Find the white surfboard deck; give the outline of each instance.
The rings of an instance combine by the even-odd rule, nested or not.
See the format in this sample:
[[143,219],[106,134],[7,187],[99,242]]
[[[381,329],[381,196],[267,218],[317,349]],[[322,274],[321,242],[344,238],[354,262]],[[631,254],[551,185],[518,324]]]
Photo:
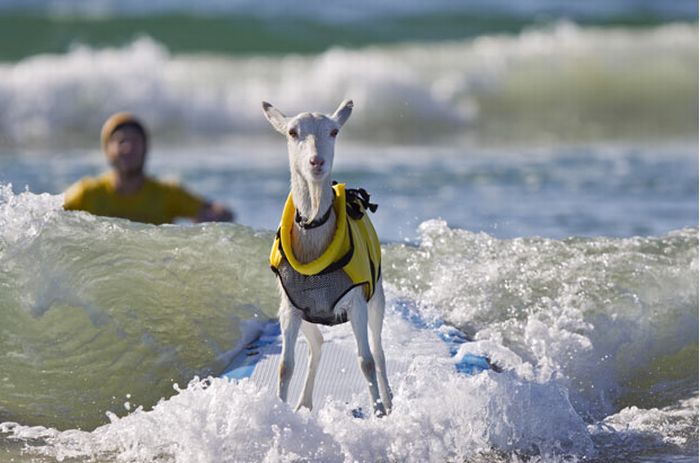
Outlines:
[[[412,313],[394,312],[387,313],[383,335],[383,342],[390,384],[406,375],[415,361],[422,365],[450,364],[468,375],[489,369],[486,358],[476,356],[459,362],[453,357],[456,347],[467,340],[454,328],[427,326]],[[356,344],[350,323],[330,327],[320,326],[324,339],[320,364],[317,373],[313,395],[313,404],[323,404],[328,399],[345,402],[352,407],[366,406],[369,400],[367,384],[359,368]],[[276,391],[278,379],[278,371],[281,354],[281,339],[278,321],[269,321],[262,328],[260,335],[233,358],[229,366],[221,376],[226,378],[238,380],[248,378],[261,388]],[[289,390],[289,403],[295,406],[300,396],[307,370],[308,355],[305,338],[300,334],[295,347],[295,367]]]
[[[360,371],[354,339],[336,339],[324,341],[319,367],[317,371],[313,395],[313,403],[317,404],[324,403],[328,397],[350,404],[355,402],[364,403],[368,394],[367,383]],[[245,348],[234,360],[223,376],[234,379],[248,378],[259,386],[275,391],[277,386],[279,365],[281,354],[281,339],[278,335],[273,339],[265,339],[266,335]],[[308,367],[308,351],[306,343],[301,335],[295,347],[295,367],[289,390],[290,403],[295,404],[302,390]],[[406,360],[387,359],[387,370],[390,377],[405,371],[408,367]]]

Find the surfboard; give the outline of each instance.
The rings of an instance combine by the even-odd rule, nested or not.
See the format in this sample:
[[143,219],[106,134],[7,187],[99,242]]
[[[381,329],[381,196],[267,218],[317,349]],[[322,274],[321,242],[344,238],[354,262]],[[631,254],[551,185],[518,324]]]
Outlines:
[[[354,407],[359,407],[366,401],[367,386],[358,366],[355,341],[348,324],[327,328],[323,326],[325,341],[322,346],[322,353],[315,383],[313,398],[314,404],[322,403],[328,398],[345,402]],[[473,375],[488,370],[499,371],[486,357],[472,353],[462,354],[457,358],[460,347],[469,340],[461,331],[439,320],[426,321],[409,301],[394,302],[391,307],[395,331],[400,330],[402,339],[410,339],[411,346],[419,351],[428,351],[428,355],[439,355],[443,354],[450,357],[456,371],[466,375]],[[272,391],[276,390],[281,349],[281,335],[279,321],[269,320],[260,326],[252,342],[247,343],[234,357],[221,376],[233,380],[248,379],[257,385]],[[307,345],[300,335],[295,347],[295,368],[289,391],[290,402],[295,402],[302,389],[307,367]],[[390,355],[388,341],[384,338],[384,343],[389,379],[395,374],[407,372],[412,359],[412,355]],[[336,330],[341,330],[340,334],[332,335]]]

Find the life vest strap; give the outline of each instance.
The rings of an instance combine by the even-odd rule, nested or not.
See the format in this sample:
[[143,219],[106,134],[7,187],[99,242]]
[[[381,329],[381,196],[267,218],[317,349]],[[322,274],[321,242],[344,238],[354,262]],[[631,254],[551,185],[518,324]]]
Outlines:
[[354,241],[351,228],[348,223],[347,231],[349,238],[349,251],[338,260],[332,263],[327,267],[318,274],[320,275],[329,273],[342,268],[346,266],[351,260],[353,256],[355,248]]
[[[355,220],[360,220],[363,216],[365,210],[369,210],[373,213],[375,213],[379,205],[370,202],[370,194],[363,188],[351,189],[346,187],[345,191],[346,203],[346,210],[348,215]],[[334,180],[331,185],[336,186],[338,182]]]
[[360,188],[358,189],[346,189],[346,207],[347,213],[353,220],[360,220],[363,216],[366,210],[368,210],[373,213],[377,211],[378,205],[370,202],[370,196],[365,189]]

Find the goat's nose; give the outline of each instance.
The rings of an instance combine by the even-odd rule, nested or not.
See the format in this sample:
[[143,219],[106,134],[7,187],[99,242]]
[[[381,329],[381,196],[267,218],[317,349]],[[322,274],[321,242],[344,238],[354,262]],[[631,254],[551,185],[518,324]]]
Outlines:
[[310,164],[314,167],[319,167],[323,166],[325,161],[324,160],[323,158],[316,156],[310,158]]

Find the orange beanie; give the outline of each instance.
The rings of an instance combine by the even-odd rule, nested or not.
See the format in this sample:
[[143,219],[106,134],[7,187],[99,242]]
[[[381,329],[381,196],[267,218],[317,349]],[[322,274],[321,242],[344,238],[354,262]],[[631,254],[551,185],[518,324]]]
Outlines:
[[135,126],[141,131],[144,138],[144,142],[147,142],[147,134],[144,126],[134,115],[128,112],[119,112],[110,116],[103,125],[101,131],[101,144],[104,151],[105,149],[110,137],[120,126],[126,125]]

